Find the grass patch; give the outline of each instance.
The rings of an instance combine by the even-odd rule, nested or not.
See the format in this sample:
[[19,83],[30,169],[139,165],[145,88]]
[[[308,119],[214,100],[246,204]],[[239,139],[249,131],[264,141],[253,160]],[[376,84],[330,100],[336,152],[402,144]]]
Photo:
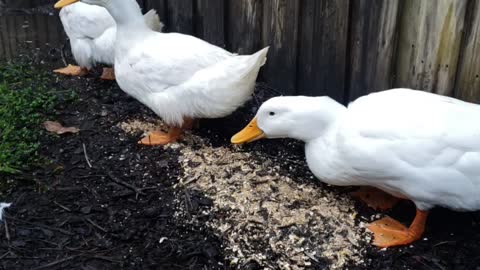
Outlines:
[[27,170],[33,165],[38,165],[41,161],[38,151],[40,146],[39,139],[42,133],[42,122],[45,121],[46,115],[51,114],[57,101],[57,97],[54,90],[50,87],[49,76],[44,72],[40,71],[31,65],[20,63],[2,63],[0,66],[0,173],[4,173],[13,174],[18,172]]

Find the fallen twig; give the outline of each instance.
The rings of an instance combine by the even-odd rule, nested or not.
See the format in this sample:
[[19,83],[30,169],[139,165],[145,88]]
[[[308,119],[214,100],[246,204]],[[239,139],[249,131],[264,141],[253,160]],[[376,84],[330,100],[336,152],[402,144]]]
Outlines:
[[288,228],[293,226],[297,226],[297,223],[295,222],[291,222],[289,223],[277,226],[278,229],[283,229]]
[[316,262],[317,263],[319,263],[319,261],[313,254],[306,251],[304,251],[304,254],[312,260]]
[[102,260],[108,261],[114,263],[121,264],[122,262],[123,261],[116,260],[113,258],[99,255],[95,255],[89,256],[84,255],[84,257],[92,258]]
[[83,144],[83,150],[85,159],[89,167],[92,168],[92,165],[91,164],[87,153],[85,144]]
[[30,222],[23,220],[18,219],[11,217],[7,217],[11,220],[19,222],[23,222],[23,223],[31,225],[40,227],[46,229],[57,231],[66,235],[67,235],[71,236],[75,234],[73,232],[67,231],[63,229],[57,228],[42,224]]
[[115,176],[110,172],[107,173],[107,174],[112,181],[118,184],[134,191],[137,195],[138,197],[138,194],[145,195],[145,194],[142,190],[142,189],[136,187],[123,181],[117,177]]
[[192,204],[189,192],[185,188],[184,192],[185,204],[187,212],[189,216],[191,215],[190,210],[192,210],[193,207]]
[[190,184],[195,182],[200,179],[200,177],[197,177],[193,178],[185,182],[180,183],[184,186],[186,186]]
[[10,251],[7,251],[6,253],[1,256],[0,255],[0,260],[1,260],[7,256],[9,253],[10,255]]
[[37,270],[42,269],[49,268],[55,265],[71,260],[79,256],[80,255],[76,255],[55,261],[39,267],[33,269],[33,270]]
[[66,41],[63,45],[60,51],[61,55],[62,61],[63,62],[66,67],[68,64],[66,60],[65,53],[65,51],[67,44],[68,41]]
[[55,201],[52,202],[61,208],[69,212],[71,212],[71,210],[65,206],[64,206],[59,203]]
[[98,229],[105,233],[107,233],[107,230],[94,222],[89,218],[85,218],[86,222],[87,221],[92,225]]
[[5,226],[5,235],[7,240],[10,241],[10,236],[8,226],[8,225],[6,218],[4,222]]

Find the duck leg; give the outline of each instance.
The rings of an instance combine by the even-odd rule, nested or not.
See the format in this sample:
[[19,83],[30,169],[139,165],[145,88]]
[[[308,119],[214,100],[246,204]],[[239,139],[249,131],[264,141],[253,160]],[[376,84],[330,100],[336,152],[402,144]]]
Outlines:
[[401,199],[393,196],[381,190],[371,187],[362,187],[354,192],[350,193],[353,197],[363,202],[373,209],[380,211],[385,211],[390,209],[394,207]]
[[146,136],[137,143],[144,145],[153,146],[160,145],[164,145],[175,142],[180,138],[184,130],[192,128],[193,123],[193,119],[185,118],[182,127],[171,127],[167,133],[160,131],[155,131],[151,132]]
[[411,243],[421,238],[424,231],[427,218],[428,214],[428,211],[424,211],[417,209],[415,218],[409,228],[405,227],[404,225],[393,219],[389,217],[386,217],[376,221],[369,224],[367,228],[374,233],[374,240],[373,244],[383,248],[395,246],[406,245]]
[[88,74],[88,70],[87,68],[71,65],[69,64],[67,67],[59,69],[54,70],[53,72],[59,74],[70,76],[84,76]]
[[100,78],[104,80],[115,80],[115,76],[114,69],[112,68],[103,68],[103,70],[102,74]]

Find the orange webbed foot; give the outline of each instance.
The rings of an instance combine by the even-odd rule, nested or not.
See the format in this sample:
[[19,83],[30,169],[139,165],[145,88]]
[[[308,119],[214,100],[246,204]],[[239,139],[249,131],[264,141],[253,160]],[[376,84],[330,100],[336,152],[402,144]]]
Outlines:
[[114,69],[112,68],[103,68],[103,72],[101,76],[100,77],[101,79],[106,80],[115,80],[115,76]]
[[356,191],[351,193],[353,197],[363,202],[370,207],[376,210],[381,211],[385,211],[393,208],[401,199],[393,196],[381,190],[371,187],[362,187]]
[[88,69],[81,67],[72,65],[68,65],[67,67],[59,69],[54,70],[53,72],[59,74],[70,76],[84,76],[88,74]]
[[152,132],[151,132],[139,141],[138,143],[142,145],[151,146],[166,145],[170,143],[176,142],[180,137],[180,134],[172,134],[172,132],[167,133],[159,131],[154,131]]
[[399,222],[389,217],[386,217],[376,221],[369,224],[367,228],[374,233],[374,240],[373,244],[383,248],[395,246],[408,245],[421,238],[423,234],[425,227],[426,219],[428,215],[428,212],[419,210],[417,208],[417,212],[414,220],[409,228],[408,228]]
[[144,145],[152,146],[159,145],[164,145],[175,142],[181,138],[183,131],[192,127],[194,120],[190,118],[185,118],[183,123],[181,127],[170,127],[168,133],[163,132],[159,131],[155,131],[150,133],[139,141],[138,143]]

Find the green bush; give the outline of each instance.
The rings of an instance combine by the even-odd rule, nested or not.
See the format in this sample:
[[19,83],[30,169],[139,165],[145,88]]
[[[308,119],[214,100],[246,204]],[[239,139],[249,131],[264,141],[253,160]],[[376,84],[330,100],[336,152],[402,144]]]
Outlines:
[[38,141],[42,131],[42,122],[45,121],[45,116],[53,110],[56,100],[55,92],[50,89],[48,75],[29,65],[25,64],[4,63],[0,65],[0,173],[14,173],[26,169],[33,164],[38,163],[39,159],[38,150],[40,146]]

